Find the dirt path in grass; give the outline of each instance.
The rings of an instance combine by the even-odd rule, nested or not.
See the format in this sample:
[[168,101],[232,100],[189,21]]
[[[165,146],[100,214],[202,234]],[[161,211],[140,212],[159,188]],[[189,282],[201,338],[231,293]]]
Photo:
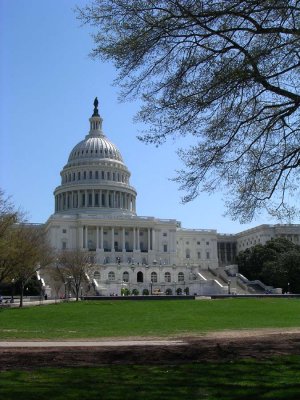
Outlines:
[[49,341],[41,342],[37,341],[31,342],[22,342],[18,341],[12,342],[0,341],[0,370],[19,369],[32,369],[42,367],[59,367],[92,366],[111,364],[169,364],[210,361],[228,361],[240,358],[247,358],[264,359],[278,355],[300,354],[300,329],[263,329],[258,330],[252,330],[213,332],[204,335],[194,336],[175,337],[167,339],[153,338],[133,338],[105,340],[88,340],[53,342]]

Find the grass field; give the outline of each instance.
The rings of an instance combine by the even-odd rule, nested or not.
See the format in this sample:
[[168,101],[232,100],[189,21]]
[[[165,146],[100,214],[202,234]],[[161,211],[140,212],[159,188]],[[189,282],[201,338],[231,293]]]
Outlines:
[[7,400],[23,399],[30,400],[46,400],[50,399],[61,400],[120,400],[142,399],[147,400],[180,400],[184,399],[229,400],[239,399],[248,400],[268,399],[272,400],[291,399],[300,399],[300,356],[274,358],[267,361],[244,360],[227,363],[218,363],[186,364],[174,366],[139,366],[117,365],[92,368],[75,368],[53,369],[48,368],[31,371],[14,371],[0,372],[0,398]]
[[[168,365],[112,365],[92,367],[56,368],[43,368],[27,371],[0,371],[0,399],[13,400],[20,398],[28,400],[45,400],[51,398],[58,400],[117,400],[121,399],[166,400],[197,399],[215,400],[300,399],[300,355],[276,357],[267,360],[237,359],[224,362],[205,362],[190,364]],[[182,301],[101,301],[57,304],[19,309],[15,308],[0,308],[0,340],[19,339],[58,339],[139,336],[179,336],[183,334],[200,334],[205,332],[232,329],[279,328],[300,327],[300,300],[294,299],[232,299],[222,300]]]
[[0,340],[11,339],[53,339],[140,336],[178,336],[184,334],[199,334],[203,332],[233,329],[300,327],[300,299],[244,299],[185,301],[97,301],[73,303],[64,303],[18,309],[0,308]]

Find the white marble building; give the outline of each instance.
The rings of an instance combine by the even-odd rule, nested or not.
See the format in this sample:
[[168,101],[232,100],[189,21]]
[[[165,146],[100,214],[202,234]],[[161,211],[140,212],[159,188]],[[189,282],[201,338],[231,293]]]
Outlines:
[[[61,184],[54,190],[55,202],[55,212],[48,220],[46,225],[51,244],[56,250],[80,248],[89,251],[95,264],[91,279],[96,292],[100,294],[120,293],[122,287],[139,290],[140,295],[144,290],[167,292],[174,294],[188,289],[189,293],[206,294],[214,292],[223,292],[227,290],[226,278],[221,282],[217,281],[215,271],[220,267],[233,263],[237,251],[244,250],[246,243],[254,242],[251,236],[263,235],[269,226],[255,227],[253,232],[248,231],[235,235],[219,235],[216,230],[203,230],[183,229],[176,219],[158,219],[154,217],[142,217],[136,215],[136,189],[130,185],[130,173],[122,158],[120,151],[104,134],[102,128],[102,119],[98,111],[98,102],[95,98],[93,116],[89,119],[90,125],[89,134],[71,150],[67,163],[61,171]],[[294,240],[299,242],[300,226],[294,226],[292,234]]]

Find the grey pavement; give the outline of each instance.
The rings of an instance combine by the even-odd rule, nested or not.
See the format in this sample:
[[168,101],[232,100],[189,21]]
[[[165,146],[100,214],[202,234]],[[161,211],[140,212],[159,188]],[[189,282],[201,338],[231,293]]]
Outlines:
[[38,348],[61,347],[102,347],[143,346],[164,346],[183,345],[186,343],[181,340],[114,340],[106,341],[108,340],[91,341],[69,340],[67,341],[0,341],[0,348]]

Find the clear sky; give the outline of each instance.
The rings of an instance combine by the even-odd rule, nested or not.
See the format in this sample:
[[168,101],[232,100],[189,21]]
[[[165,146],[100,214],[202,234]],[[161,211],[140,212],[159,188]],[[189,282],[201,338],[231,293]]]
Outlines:
[[88,133],[94,98],[98,96],[100,113],[104,121],[103,126],[105,134],[119,148],[125,162],[132,174],[130,183],[138,190],[137,211],[139,216],[150,216],[181,221],[184,228],[203,229],[216,229],[222,233],[235,233],[262,223],[277,223],[264,215],[250,224],[242,225],[223,216],[225,211],[221,193],[211,196],[202,195],[192,203],[183,206],[179,200],[183,194],[179,192],[177,184],[169,180],[181,166],[175,152],[177,144],[169,143],[159,148],[148,146],[138,141],[136,137],[143,127],[134,123],[133,118],[139,107],[139,102],[123,103],[118,100],[118,87],[112,86],[116,73],[112,65],[91,59],[88,55],[93,46],[90,27],[82,27],[74,12],[75,5],[86,5],[89,0],[0,0],[0,87],[1,92],[0,115],[0,187],[11,197],[15,204],[27,212],[28,219],[32,222],[45,222],[53,212],[54,204],[53,190],[60,184],[60,171],[66,163],[71,150]]

